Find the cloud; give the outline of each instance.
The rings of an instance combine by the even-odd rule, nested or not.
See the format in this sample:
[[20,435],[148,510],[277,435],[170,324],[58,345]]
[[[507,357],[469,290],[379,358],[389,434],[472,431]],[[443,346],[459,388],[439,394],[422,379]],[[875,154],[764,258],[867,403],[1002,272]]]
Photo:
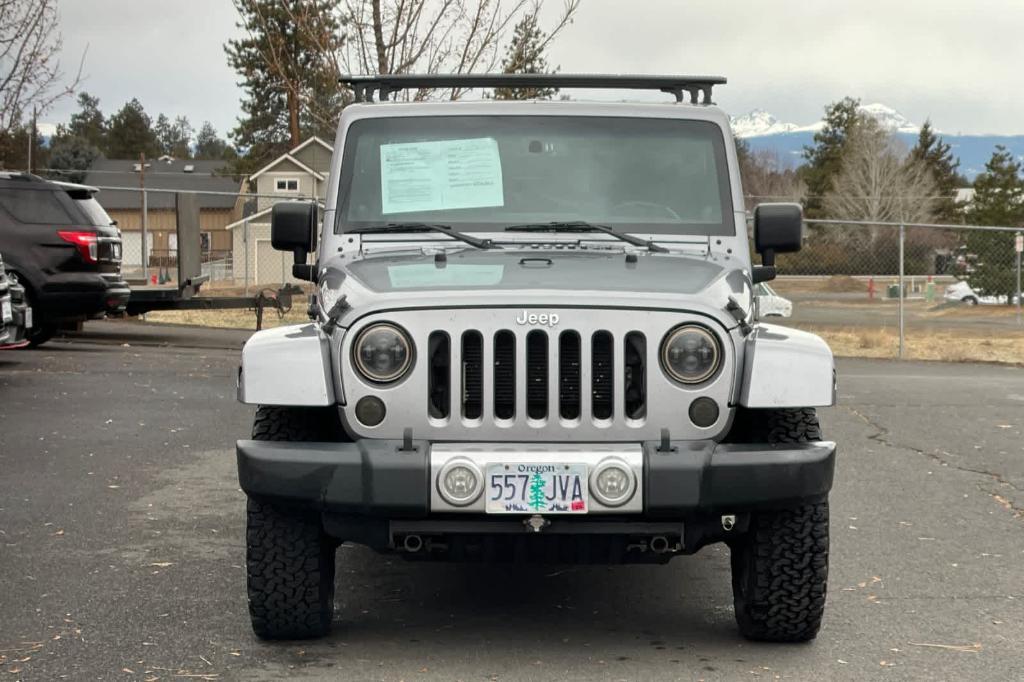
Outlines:
[[[1024,23],[1024,4],[1014,0],[976,0],[960,2],[861,0],[857,2],[778,0],[769,3],[744,0],[583,0],[576,20],[553,45],[549,61],[567,72],[722,74],[730,83],[716,91],[716,99],[729,113],[742,114],[754,108],[768,109],[782,119],[806,124],[819,118],[825,105],[846,95],[889,104],[918,124],[928,117],[946,132],[1024,133],[1024,95],[1018,87],[1020,64],[1024,63],[1024,41],[1018,36]],[[195,126],[209,118],[222,134],[233,127],[241,93],[223,52],[223,42],[237,34],[235,9],[229,0],[81,0],[61,3],[65,70],[71,70],[88,43],[85,90],[100,97],[103,110],[111,113],[132,97],[138,97],[150,114],[187,115]],[[44,117],[52,121],[63,121],[77,107],[67,100]],[[554,16],[561,3],[549,0],[545,11]]]
[[[135,96],[154,119],[161,112],[169,116],[186,115],[197,129],[203,120],[210,120],[223,136],[233,127],[238,114],[240,91],[236,84],[236,76],[226,63],[222,44],[239,33],[235,26],[237,15],[230,0],[78,0],[60,3],[59,9],[64,41],[62,63],[65,73],[74,71],[84,51],[86,56],[82,89],[100,98],[102,111],[109,115]],[[73,100],[64,100],[43,118],[55,122],[65,121],[78,108]]]

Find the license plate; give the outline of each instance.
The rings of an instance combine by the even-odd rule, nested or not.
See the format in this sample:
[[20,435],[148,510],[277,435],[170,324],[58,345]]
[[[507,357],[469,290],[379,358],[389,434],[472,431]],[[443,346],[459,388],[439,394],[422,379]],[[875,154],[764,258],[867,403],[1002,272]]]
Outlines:
[[4,301],[0,302],[0,308],[2,311],[0,314],[4,323],[10,322],[13,318],[12,308],[11,304],[9,300]]
[[587,468],[586,464],[513,463],[488,465],[486,472],[486,512],[496,514],[587,514],[589,507],[589,501],[587,485]]
[[112,246],[112,259],[116,261],[120,261],[122,256],[122,245],[118,243],[114,243]]
[[25,311],[25,329],[31,329],[33,325],[33,313],[31,307],[27,307]]

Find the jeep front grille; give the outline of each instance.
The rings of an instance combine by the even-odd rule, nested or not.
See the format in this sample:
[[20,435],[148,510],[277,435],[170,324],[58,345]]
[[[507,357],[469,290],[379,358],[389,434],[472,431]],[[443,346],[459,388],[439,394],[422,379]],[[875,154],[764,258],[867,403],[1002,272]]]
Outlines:
[[[483,350],[486,342],[479,331],[464,331],[458,341],[462,350],[458,361],[448,355],[450,346],[444,332],[432,332],[429,352],[428,413],[435,418],[444,418],[453,412],[472,422],[487,418],[497,421],[515,420],[520,403],[530,421],[550,420],[577,421],[583,416],[583,391],[590,395],[588,416],[597,421],[613,420],[616,390],[622,391],[626,415],[633,419],[642,418],[646,404],[645,381],[647,357],[639,353],[644,346],[629,342],[640,334],[631,331],[618,346],[629,351],[620,358],[615,357],[616,342],[611,332],[603,330],[593,333],[589,344],[582,343],[580,334],[573,330],[558,332],[532,330],[525,335],[525,354],[522,369],[516,366],[516,334],[510,330],[498,330],[489,342],[493,349],[490,372],[485,371]],[[491,398],[492,414],[484,415],[485,393]],[[459,405],[453,406],[445,402],[452,395],[459,396]],[[516,376],[525,377],[524,385],[517,387]],[[523,400],[517,404],[518,392],[523,393]],[[621,381],[616,382],[616,373],[621,374]]]
[[[383,386],[364,381],[346,362],[341,365],[346,421],[355,436],[373,438],[401,438],[408,428],[414,437],[433,441],[524,442],[657,440],[663,428],[679,439],[713,437],[726,422],[735,371],[729,336],[717,331],[726,349],[722,371],[706,385],[687,387],[671,381],[660,368],[656,353],[667,332],[692,318],[679,312],[548,308],[559,320],[558,325],[516,324],[522,310],[480,308],[395,311],[370,315],[346,332],[338,357],[351,358],[351,344],[362,327],[375,322],[391,322],[408,331],[415,345],[415,364],[407,376],[395,384]],[[697,429],[688,418],[689,403],[699,395],[711,396],[722,408],[723,419],[712,429]],[[388,408],[384,422],[372,428],[359,424],[354,415],[354,406],[363,395],[377,395]]]

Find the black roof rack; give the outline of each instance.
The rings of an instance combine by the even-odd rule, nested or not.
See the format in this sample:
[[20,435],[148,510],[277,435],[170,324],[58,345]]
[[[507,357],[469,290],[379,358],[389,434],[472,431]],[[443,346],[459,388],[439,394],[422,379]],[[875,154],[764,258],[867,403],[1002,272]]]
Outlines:
[[595,74],[411,74],[364,76],[354,75],[341,76],[340,83],[353,89],[356,102],[372,102],[374,91],[378,92],[380,101],[388,100],[393,93],[406,89],[453,88],[549,88],[567,89],[578,88],[656,90],[674,95],[677,102],[683,102],[684,94],[688,92],[691,104],[712,104],[711,95],[713,85],[726,84],[726,78],[717,76],[600,75]]

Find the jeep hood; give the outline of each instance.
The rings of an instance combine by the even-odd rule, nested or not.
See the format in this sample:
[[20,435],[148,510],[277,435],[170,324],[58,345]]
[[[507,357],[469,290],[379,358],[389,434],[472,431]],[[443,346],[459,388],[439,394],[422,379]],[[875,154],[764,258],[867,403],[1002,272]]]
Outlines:
[[564,306],[623,307],[693,310],[710,314],[732,326],[736,320],[724,311],[730,297],[734,297],[745,311],[750,311],[750,286],[739,260],[723,256],[704,256],[642,252],[629,255],[620,250],[582,251],[516,249],[501,251],[462,250],[438,255],[415,253],[390,254],[345,261],[338,256],[325,263],[321,281],[322,302],[327,309],[343,294],[349,308],[340,323],[344,327],[363,314],[391,308],[513,306]]
[[347,268],[348,274],[369,290],[379,294],[428,290],[437,291],[467,292],[485,290],[510,291],[541,290],[581,290],[638,293],[694,294],[702,290],[723,273],[723,266],[704,258],[654,253],[639,253],[629,258],[621,251],[570,252],[553,250],[517,250],[512,252],[490,251],[459,251],[437,259],[432,255],[417,254],[371,257],[350,263]]

